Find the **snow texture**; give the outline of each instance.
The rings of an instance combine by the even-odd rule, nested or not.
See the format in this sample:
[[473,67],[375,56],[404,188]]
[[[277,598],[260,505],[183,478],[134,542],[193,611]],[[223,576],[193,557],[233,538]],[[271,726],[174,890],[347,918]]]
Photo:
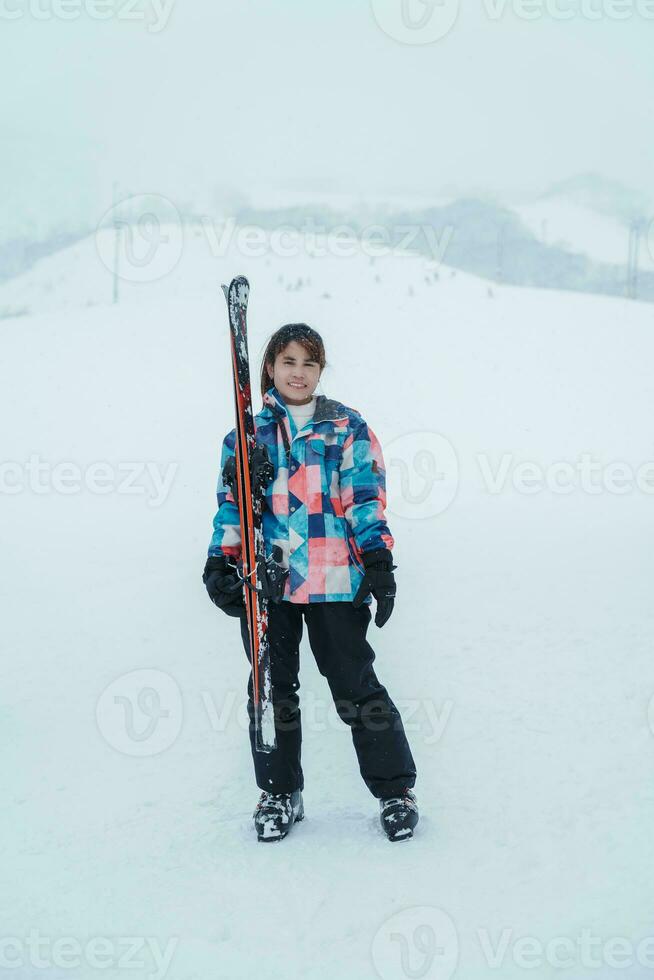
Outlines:
[[[111,306],[111,280],[90,240],[56,254],[0,288],[0,309],[28,305],[32,315],[3,321],[0,375],[4,460],[18,465],[3,475],[19,492],[3,492],[3,597],[2,725],[5,771],[3,807],[3,936],[89,937],[150,937],[177,944],[166,974],[171,980],[413,977],[518,979],[526,974],[513,955],[517,937],[623,937],[634,943],[652,932],[651,844],[654,742],[647,715],[654,679],[651,573],[652,495],[642,491],[518,491],[511,481],[518,463],[576,462],[582,454],[635,467],[651,459],[654,340],[651,307],[613,298],[498,287],[466,275],[408,256],[337,258],[212,256],[205,239],[187,229],[181,261],[158,283],[122,283],[120,305]],[[379,825],[379,810],[359,775],[348,731],[336,718],[304,635],[301,651],[306,819],[277,847],[258,845],[251,818],[259,793],[253,781],[244,707],[248,668],[237,625],[209,603],[200,578],[210,534],[221,441],[234,422],[225,303],[218,284],[242,273],[250,278],[250,352],[254,374],[267,338],[281,323],[304,320],[323,333],[329,361],[322,390],[361,411],[381,441],[389,474],[389,522],[396,540],[397,607],[383,631],[369,627],[378,673],[402,712],[417,764],[421,822],[404,849],[388,844]],[[440,510],[408,448],[445,438],[459,471],[453,500]],[[417,929],[441,921],[449,971],[422,962]],[[22,976],[122,979],[125,969],[36,969],[26,963]],[[490,935],[494,948],[506,928],[512,937],[499,967],[490,967],[482,936]],[[608,964],[591,968],[576,959],[567,976],[605,980],[616,973]],[[492,474],[507,466],[507,485],[497,494],[486,489],[482,453]],[[66,461],[79,468],[83,489],[68,485],[52,468]],[[90,466],[112,467],[102,492],[88,488]],[[34,490],[26,466],[34,455],[45,467]],[[559,975],[546,961],[529,971],[532,980]],[[156,976],[153,959],[143,967],[129,976]],[[650,975],[636,964],[623,978]]]

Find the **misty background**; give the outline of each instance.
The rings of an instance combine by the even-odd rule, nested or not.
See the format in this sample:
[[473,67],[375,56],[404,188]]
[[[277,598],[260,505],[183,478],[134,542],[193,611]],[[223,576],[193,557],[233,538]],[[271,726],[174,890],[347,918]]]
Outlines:
[[[392,227],[407,221],[450,230],[443,261],[491,280],[654,298],[651,221],[653,185],[651,32],[654,26],[644,7],[622,5],[620,18],[598,2],[544,7],[529,21],[517,5],[462,4],[449,31],[433,43],[402,43],[379,26],[395,0],[362,0],[309,7],[294,0],[273,7],[258,0],[140,0],[106,0],[103,20],[97,19],[92,0],[69,0],[67,21],[53,0],[7,0],[2,6],[0,78],[4,95],[1,111],[0,278],[24,272],[42,255],[94,232],[114,203],[138,195],[162,196],[173,204],[181,219],[225,217],[270,228],[289,221],[298,227],[308,214],[329,226],[345,220],[359,230],[378,220]],[[638,284],[628,268],[634,233],[638,239]],[[420,0],[407,0],[416,23],[431,10]]]

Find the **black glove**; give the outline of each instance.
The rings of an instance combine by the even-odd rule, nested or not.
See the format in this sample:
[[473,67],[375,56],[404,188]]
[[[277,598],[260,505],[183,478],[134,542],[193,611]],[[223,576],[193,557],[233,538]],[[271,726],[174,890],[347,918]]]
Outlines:
[[212,602],[230,616],[239,617],[245,608],[243,583],[238,576],[235,566],[228,563],[227,556],[208,557],[204,570],[202,578]]
[[366,571],[353,602],[354,607],[358,608],[371,592],[377,601],[377,608],[375,618],[375,624],[379,629],[385,624],[392,614],[396,592],[396,586],[393,571],[397,566],[392,564],[392,553],[387,549],[376,549],[378,550],[363,553],[363,561]]

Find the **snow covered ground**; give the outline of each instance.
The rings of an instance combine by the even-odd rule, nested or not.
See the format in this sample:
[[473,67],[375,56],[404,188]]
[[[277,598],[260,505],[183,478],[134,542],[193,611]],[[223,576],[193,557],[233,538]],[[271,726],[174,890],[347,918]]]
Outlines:
[[[532,978],[649,977],[653,965],[651,853],[654,741],[647,710],[654,688],[651,540],[654,477],[652,428],[654,334],[650,306],[611,298],[501,287],[442,268],[412,256],[311,258],[300,241],[294,254],[246,258],[232,242],[223,255],[213,254],[204,230],[170,233],[159,282],[122,283],[120,304],[111,306],[111,280],[91,239],[44,261],[0,288],[0,311],[28,307],[30,314],[1,321],[3,619],[2,728],[6,775],[2,808],[2,953],[8,977],[158,977],[182,980],[429,978]],[[233,423],[224,301],[217,285],[240,272],[252,279],[250,356],[256,370],[268,334],[283,322],[304,319],[323,333],[329,363],[322,390],[363,412],[383,444],[389,478],[389,522],[396,541],[398,600],[390,622],[369,632],[380,677],[402,709],[417,764],[421,823],[412,843],[391,846],[380,833],[376,804],[359,777],[348,731],[338,725],[304,637],[302,655],[306,818],[280,846],[257,845],[250,822],[257,796],[243,716],[247,666],[236,624],[210,605],[200,578],[210,533],[220,442]],[[111,253],[110,231],[99,249]]]

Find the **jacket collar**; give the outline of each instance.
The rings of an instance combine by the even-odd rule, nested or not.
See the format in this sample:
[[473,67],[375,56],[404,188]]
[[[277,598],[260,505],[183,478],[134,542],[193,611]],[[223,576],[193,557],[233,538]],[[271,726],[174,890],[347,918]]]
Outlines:
[[[316,398],[316,406],[312,424],[316,424],[321,422],[348,419],[348,413],[345,407],[340,402],[319,394]],[[284,417],[288,417],[288,409],[283,397],[273,384],[265,393],[263,399],[264,406],[258,416],[269,414],[279,420]]]

